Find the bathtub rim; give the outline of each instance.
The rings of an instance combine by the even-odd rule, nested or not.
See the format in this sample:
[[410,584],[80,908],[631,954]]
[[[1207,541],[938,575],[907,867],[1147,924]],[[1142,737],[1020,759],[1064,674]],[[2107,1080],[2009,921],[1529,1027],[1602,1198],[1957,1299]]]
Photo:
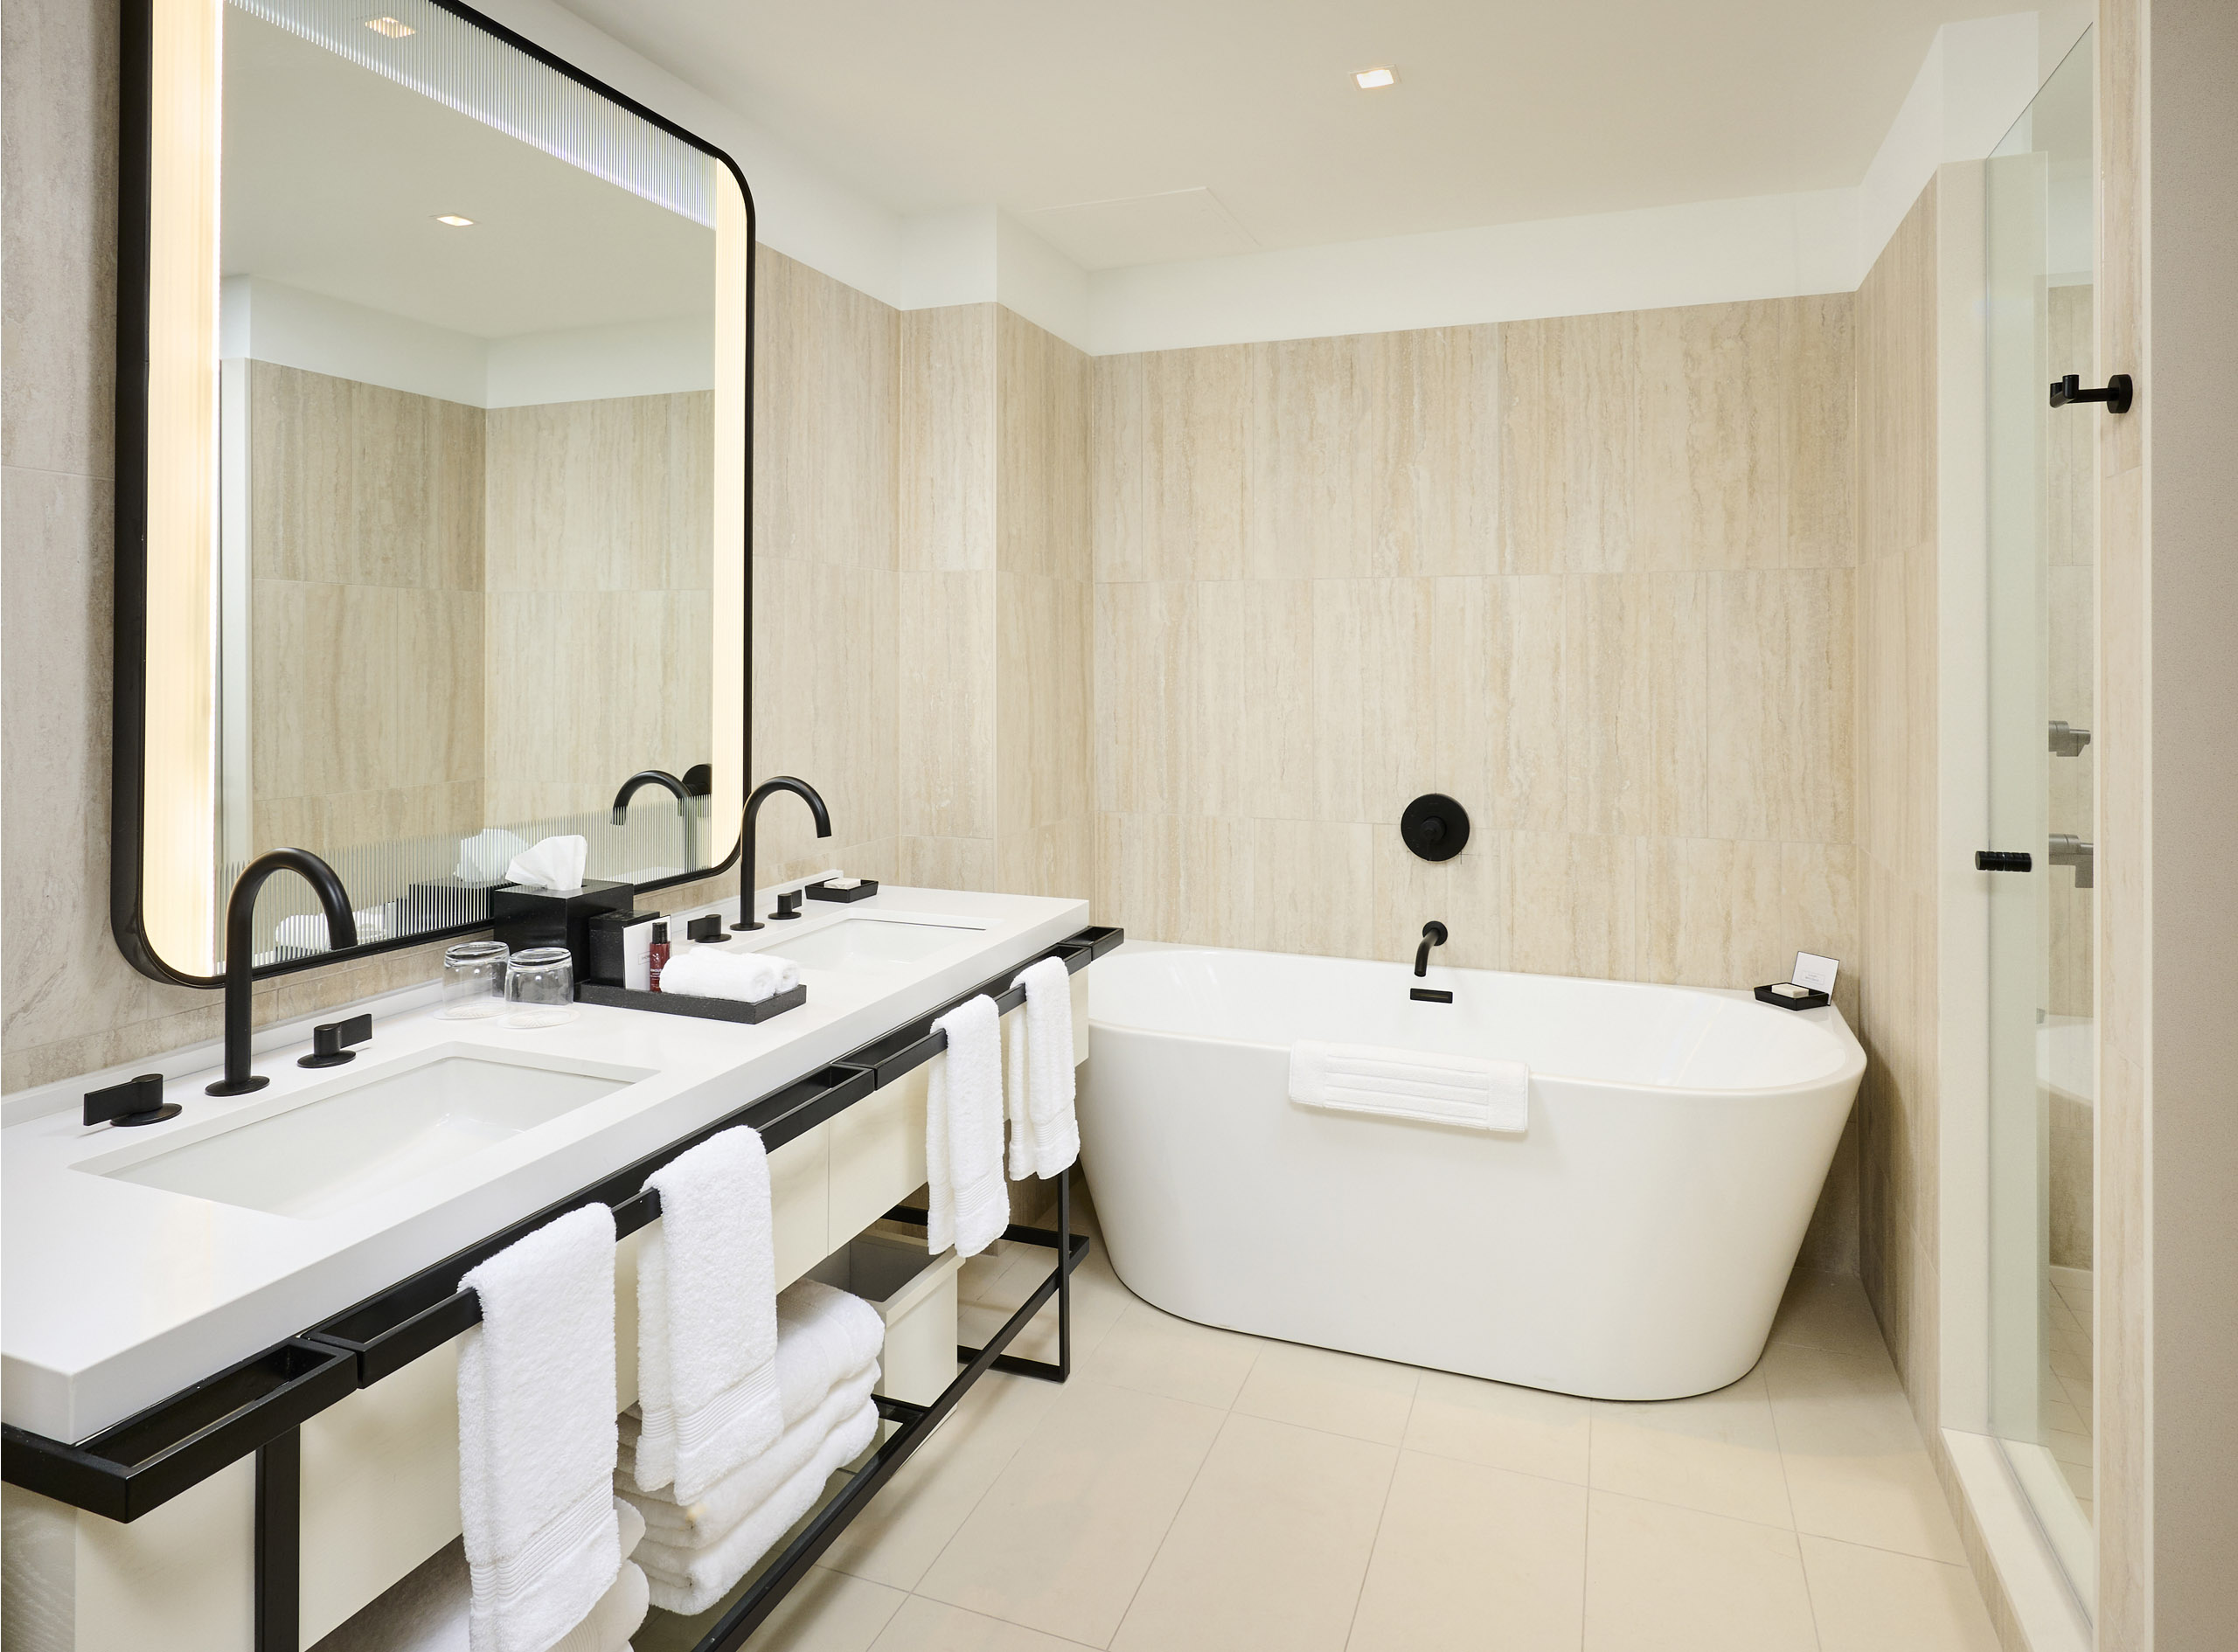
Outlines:
[[[1835,1084],[1860,1085],[1868,1061],[1865,1051],[1836,1004],[1804,1010],[1783,1010],[1761,1003],[1751,990],[1458,966],[1441,965],[1440,968],[1487,975],[1511,975],[1539,980],[1585,982],[1724,999],[1769,1013],[1795,1015],[1829,1031],[1845,1057],[1835,1070],[1808,1079],[1778,1085],[1748,1087],[1647,1084],[1531,1068],[1530,1077],[1587,1090],[1624,1094],[1651,1093],[1696,1099],[1769,1100],[1817,1093]],[[1234,956],[1407,968],[1402,961],[1173,942],[1129,937],[1108,959],[1166,952],[1205,953]],[[1092,1052],[1095,1031],[1130,1032],[1199,1044],[1286,1053],[1290,1045],[1255,1039],[1182,1031],[1099,1016],[1095,1007],[1095,981],[1090,982],[1088,1017]]]

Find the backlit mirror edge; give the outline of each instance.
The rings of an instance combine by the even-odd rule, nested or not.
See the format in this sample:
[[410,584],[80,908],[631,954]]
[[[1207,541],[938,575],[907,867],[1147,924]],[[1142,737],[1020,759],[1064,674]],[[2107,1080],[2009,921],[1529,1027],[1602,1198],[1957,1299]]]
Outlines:
[[[214,567],[217,532],[219,45],[226,0],[123,0],[121,10],[112,698],[111,931],[122,954],[140,974],[170,984],[216,988],[217,904],[210,872],[215,856]],[[717,188],[715,454],[735,454],[736,486],[715,488],[712,541],[739,545],[737,559],[713,558],[711,749],[734,739],[738,769],[717,766],[709,818],[737,823],[720,861],[636,885],[648,892],[724,875],[740,862],[746,781],[751,771],[753,406],[756,214],[750,186],[731,155],[472,8],[452,0],[431,3],[711,156],[733,189]],[[258,979],[294,973],[487,930],[488,923],[466,923],[253,967]],[[163,190],[157,191],[156,134],[164,133]]]

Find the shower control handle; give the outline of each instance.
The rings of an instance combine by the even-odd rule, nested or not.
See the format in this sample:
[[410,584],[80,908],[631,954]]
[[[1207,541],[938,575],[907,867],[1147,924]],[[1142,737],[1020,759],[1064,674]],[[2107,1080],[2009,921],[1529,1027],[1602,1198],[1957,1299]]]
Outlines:
[[2027,872],[2033,870],[2033,857],[2028,851],[1979,850],[1974,855],[1977,871]]

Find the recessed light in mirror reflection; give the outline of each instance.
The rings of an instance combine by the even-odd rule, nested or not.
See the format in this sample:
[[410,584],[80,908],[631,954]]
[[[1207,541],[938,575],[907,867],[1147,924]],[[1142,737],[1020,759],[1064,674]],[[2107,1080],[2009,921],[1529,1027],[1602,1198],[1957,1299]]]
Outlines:
[[385,16],[365,20],[365,27],[388,38],[396,39],[414,35],[416,31],[412,26],[393,17]]
[[1387,66],[1380,66],[1357,72],[1354,76],[1357,86],[1361,89],[1376,89],[1394,86],[1396,82],[1395,70]]
[[476,221],[469,218],[454,214],[442,214],[435,216],[434,221],[451,227],[466,227],[472,226]]

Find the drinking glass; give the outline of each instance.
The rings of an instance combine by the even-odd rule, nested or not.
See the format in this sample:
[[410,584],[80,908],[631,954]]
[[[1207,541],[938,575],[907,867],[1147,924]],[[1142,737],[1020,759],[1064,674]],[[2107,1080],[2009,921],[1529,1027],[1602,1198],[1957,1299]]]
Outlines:
[[537,947],[512,954],[506,974],[505,997],[511,1009],[504,1022],[508,1027],[530,1029],[556,1026],[575,1019],[572,954],[564,947]]
[[504,943],[488,941],[460,943],[446,950],[442,980],[443,1018],[477,1019],[497,1016],[504,1007],[509,949]]

